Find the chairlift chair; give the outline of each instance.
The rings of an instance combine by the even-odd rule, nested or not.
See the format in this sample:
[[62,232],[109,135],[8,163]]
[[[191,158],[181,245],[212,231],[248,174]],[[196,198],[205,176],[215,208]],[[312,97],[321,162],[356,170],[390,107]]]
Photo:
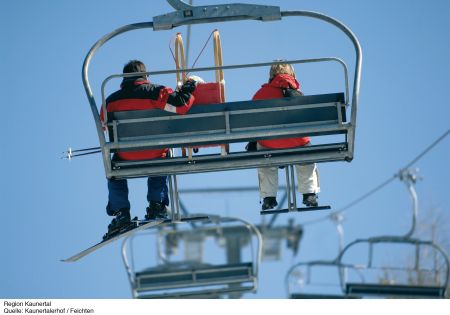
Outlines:
[[[177,11],[154,17],[152,22],[135,23],[121,27],[106,35],[96,42],[88,53],[84,61],[82,73],[83,82],[95,122],[107,178],[130,178],[171,174],[172,175],[254,168],[264,166],[276,166],[317,162],[348,161],[353,160],[357,110],[358,104],[362,55],[360,44],[352,31],[340,22],[328,16],[319,13],[307,11],[281,11],[279,7],[273,6],[246,4],[229,4],[209,6],[191,6],[179,0],[167,0]],[[356,57],[353,82],[350,101],[347,66],[341,59],[333,57],[302,60],[289,60],[284,62],[294,64],[320,62],[335,62],[343,66],[346,91],[342,93],[316,95],[270,100],[230,102],[202,107],[193,107],[187,115],[177,117],[171,113],[155,110],[147,110],[107,113],[105,106],[105,85],[112,79],[125,77],[129,74],[111,75],[105,79],[102,85],[102,104],[111,140],[106,139],[100,119],[99,112],[88,78],[88,70],[93,57],[100,47],[116,36],[131,31],[148,28],[158,31],[167,30],[186,25],[232,21],[236,23],[241,20],[278,21],[288,17],[306,17],[320,20],[338,28],[349,38],[355,49]],[[213,154],[200,155],[193,158],[185,157],[175,157],[142,161],[116,161],[112,159],[112,154],[118,151],[149,149],[167,147],[191,147],[214,144],[228,144],[280,137],[316,136],[340,134],[343,138],[341,142],[315,145],[290,149],[249,152],[234,152],[227,155]],[[278,62],[259,63],[185,69],[185,71],[199,73],[205,71],[249,68],[269,66]],[[168,74],[175,73],[180,70],[165,70],[144,73],[148,75]],[[349,120],[347,116],[347,107],[351,107]]]
[[[255,226],[241,219],[213,216],[209,216],[211,220],[202,222],[199,230],[211,229],[211,231],[219,231],[228,224],[240,225],[247,234],[245,238],[249,243],[249,253],[250,261],[241,262],[240,255],[231,258],[227,257],[227,262],[218,263],[210,263],[204,262],[200,259],[194,259],[173,261],[167,253],[171,252],[158,247],[158,256],[161,260],[158,265],[140,270],[136,270],[135,263],[137,251],[133,250],[133,244],[137,237],[148,235],[144,233],[133,235],[124,240],[122,247],[122,257],[130,282],[133,298],[206,298],[239,297],[246,292],[257,292],[258,271],[262,253],[262,236]],[[160,236],[177,234],[177,232],[166,227],[158,232]],[[234,249],[241,251],[241,245]]]
[[[357,268],[360,272],[369,271],[393,272],[402,273],[404,279],[398,279],[392,282],[386,281],[368,281],[352,282],[347,279],[340,278],[342,290],[347,295],[387,297],[391,298],[395,297],[402,298],[444,298],[449,284],[450,274],[450,262],[446,252],[437,244],[432,240],[425,240],[413,237],[416,228],[416,224],[418,213],[418,201],[417,194],[414,187],[417,177],[415,173],[407,169],[399,171],[398,176],[405,184],[411,196],[413,206],[412,209],[412,223],[410,229],[405,235],[393,236],[379,236],[362,239],[357,239],[345,246],[339,254],[335,261],[339,264],[343,264],[349,250],[365,243],[368,248],[366,264],[353,265],[353,268]],[[374,247],[384,247],[395,244],[412,247],[414,254],[413,264],[409,266],[398,265],[396,266],[377,266],[373,263],[374,251]],[[424,247],[432,251],[433,255],[431,266],[424,266],[423,253]],[[433,281],[426,282],[421,279],[424,274],[433,275]],[[436,264],[437,260],[441,262],[442,266]]]
[[[286,287],[290,298],[360,298],[372,296],[394,298],[444,298],[449,284],[450,274],[450,261],[445,251],[433,241],[424,240],[413,237],[416,227],[418,212],[418,198],[414,187],[417,177],[415,173],[407,169],[403,169],[397,175],[406,185],[412,200],[412,215],[411,226],[408,232],[404,235],[375,236],[364,239],[356,239],[340,249],[336,258],[328,261],[322,260],[298,263],[291,267],[286,277]],[[312,269],[316,267],[335,267],[338,272],[340,289],[343,295],[332,296],[325,294],[316,293],[310,294],[297,292],[293,293],[288,281],[299,267],[306,268],[306,283],[310,282]],[[375,246],[384,246],[393,244],[411,246],[414,250],[414,257],[412,266],[407,267],[399,264],[395,266],[376,266],[373,262]],[[382,272],[402,272],[404,277],[400,282],[379,281],[375,282],[367,277],[369,271]],[[368,247],[366,263],[358,264],[345,261],[350,250],[365,243]],[[423,266],[422,253],[423,248],[431,249],[434,255],[434,261],[440,260],[443,266]],[[431,274],[436,278],[433,284],[419,283],[421,279],[414,279],[410,276],[415,275],[419,278],[421,274]],[[356,280],[349,280],[352,274],[356,274]],[[405,275],[410,277],[406,279]]]

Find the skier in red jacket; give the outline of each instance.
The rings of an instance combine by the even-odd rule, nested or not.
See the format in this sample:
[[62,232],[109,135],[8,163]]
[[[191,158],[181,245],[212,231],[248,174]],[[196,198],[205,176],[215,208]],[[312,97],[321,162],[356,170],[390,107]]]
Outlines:
[[[177,92],[167,87],[150,83],[146,75],[139,75],[128,77],[124,77],[120,89],[109,96],[106,100],[106,108],[107,112],[138,110],[159,109],[179,114],[185,114],[190,108],[195,100],[191,93],[195,90],[195,81],[191,80],[186,81]],[[128,199],[128,187],[126,179],[108,179],[108,203],[106,207],[107,214],[115,217],[109,225],[108,230],[107,237],[112,236],[128,226],[131,221],[130,210],[130,203]],[[167,214],[166,208],[169,204],[167,181],[167,176],[155,176],[153,177],[148,177],[147,183],[148,189],[147,194],[147,198],[149,205],[146,210],[146,219],[164,218]],[[122,160],[145,160],[166,157],[169,149],[165,148],[164,149],[119,152],[113,157]],[[136,60],[131,60],[123,67],[123,73],[143,73],[147,72],[143,62]],[[104,120],[103,107],[99,117]]]
[[[253,100],[269,99],[287,97],[292,97],[304,95],[300,91],[300,84],[296,79],[293,67],[289,64],[275,64],[270,67],[269,82],[264,84],[254,95]],[[317,166],[314,162],[313,164],[295,165],[296,172],[298,180],[298,189],[300,194],[303,194],[303,203],[309,207],[318,207],[317,194],[320,191]],[[261,199],[263,199],[262,210],[271,209],[278,205],[276,199],[278,184],[278,168],[274,167],[263,167],[258,169],[259,186]],[[288,138],[265,140],[261,140],[257,141],[257,150],[268,149],[275,149],[290,148],[309,145],[310,141],[309,137],[300,137],[298,138]]]

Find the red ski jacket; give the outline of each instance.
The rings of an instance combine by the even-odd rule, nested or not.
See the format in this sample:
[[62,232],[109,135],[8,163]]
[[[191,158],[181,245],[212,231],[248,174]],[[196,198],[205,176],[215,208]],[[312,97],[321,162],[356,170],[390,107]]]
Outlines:
[[[285,97],[284,90],[289,89],[297,90],[300,96],[300,83],[293,77],[289,75],[285,74],[279,74],[272,79],[269,83],[263,84],[253,97],[253,100],[271,99],[276,98],[281,98]],[[310,141],[309,137],[301,137],[299,138],[287,138],[267,140],[258,140],[259,144],[265,147],[273,149],[290,148],[307,145]]]
[[[106,100],[106,104],[107,112],[138,110],[159,109],[182,115],[188,111],[194,102],[194,97],[188,92],[178,91],[174,92],[170,88],[158,85],[152,84],[148,81],[142,78],[133,77],[124,79],[121,85],[121,89],[110,95]],[[168,149],[162,149],[136,151],[118,152],[118,157],[123,160],[142,160],[166,157]],[[104,121],[103,108],[100,113],[100,119]]]

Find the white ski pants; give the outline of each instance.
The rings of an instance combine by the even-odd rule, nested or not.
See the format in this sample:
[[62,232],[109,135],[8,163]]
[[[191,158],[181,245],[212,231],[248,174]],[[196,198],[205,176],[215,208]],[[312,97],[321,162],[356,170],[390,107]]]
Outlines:
[[[296,174],[298,183],[298,190],[300,194],[313,193],[317,193],[320,191],[318,170],[316,164],[312,162],[312,164],[299,165],[295,165]],[[258,168],[258,174],[260,195],[261,199],[268,197],[276,197],[278,188],[278,167],[264,167],[262,168]],[[261,149],[266,149],[258,143],[257,147],[259,151]]]

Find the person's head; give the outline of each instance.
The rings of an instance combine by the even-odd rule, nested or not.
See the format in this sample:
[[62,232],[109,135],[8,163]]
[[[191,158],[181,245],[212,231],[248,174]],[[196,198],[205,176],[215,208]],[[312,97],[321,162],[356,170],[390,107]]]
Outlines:
[[143,72],[147,72],[146,68],[144,63],[138,60],[131,60],[126,64],[125,64],[123,68],[123,72],[124,74],[126,73]]
[[[125,64],[123,68],[123,72],[124,74],[129,73],[143,72],[147,72],[146,68],[144,63],[138,60],[131,60],[126,64]],[[124,77],[122,83],[123,84],[133,82],[136,80],[143,79],[147,79],[147,75],[141,75],[139,76]]]
[[290,75],[295,78],[295,72],[293,66],[289,64],[285,63],[281,63],[279,64],[273,64],[270,69],[269,76],[269,82],[273,80],[277,75],[282,74],[286,74]]

